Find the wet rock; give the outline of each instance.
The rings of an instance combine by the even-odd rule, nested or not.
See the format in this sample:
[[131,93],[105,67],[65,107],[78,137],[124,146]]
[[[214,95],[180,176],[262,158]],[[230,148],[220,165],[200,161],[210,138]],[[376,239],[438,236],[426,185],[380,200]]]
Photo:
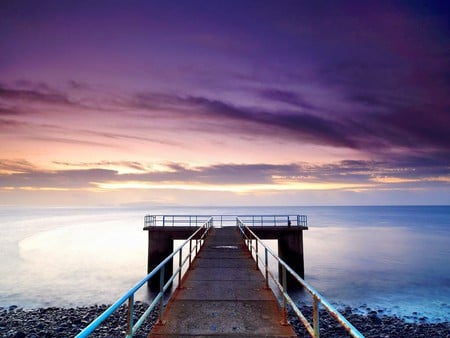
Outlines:
[[[366,338],[395,337],[403,337],[418,338],[422,337],[433,338],[443,337],[450,338],[450,322],[434,323],[426,323],[427,318],[417,323],[407,322],[399,317],[383,315],[381,311],[370,310],[366,315],[358,314],[356,310],[349,314],[348,308],[345,308],[340,311]],[[334,338],[349,337],[348,333],[340,327],[336,320],[327,314],[325,310],[320,310],[320,330],[321,336]],[[294,312],[289,313],[289,317],[290,322],[299,337],[307,337],[308,335],[302,323],[299,321]],[[303,305],[300,309],[312,324],[311,308]],[[366,305],[363,309],[367,309]]]
[[[0,312],[0,336],[5,338],[24,337],[28,338],[59,337],[74,337],[95,318],[103,312],[109,306],[103,305],[74,308],[48,308],[32,310],[15,311],[17,307],[12,311],[7,308]],[[360,314],[359,308],[353,309],[347,307],[340,311],[366,338],[393,337],[409,337],[413,338],[424,337],[430,338],[439,337],[450,338],[450,322],[436,323],[428,323],[428,318],[424,317],[416,318],[419,323],[407,322],[399,317],[383,315],[380,311],[371,310],[365,315]],[[93,333],[92,337],[124,337],[126,330],[126,305],[120,308]],[[323,309],[320,312],[320,331],[322,336],[336,338],[349,337],[345,330]],[[157,312],[153,311],[136,334],[137,338],[146,337],[157,317]],[[290,315],[290,321],[299,337],[307,337],[308,335],[301,322],[292,311]],[[146,303],[136,302],[135,309],[137,317],[145,311],[147,307]],[[302,306],[301,311],[312,324],[312,307]]]
[[[70,337],[74,337],[93,320],[103,312],[109,306],[103,305],[95,306],[72,308],[55,308],[55,307],[30,310],[16,311],[17,307],[12,307],[11,311],[0,312],[0,336],[3,338],[16,338]],[[122,306],[94,332],[93,337],[124,337],[126,330],[126,315],[127,311],[126,306]],[[139,335],[146,337],[157,317],[157,313],[152,313],[143,324],[136,337]],[[147,309],[148,305],[141,302],[136,302],[135,307],[136,319]]]

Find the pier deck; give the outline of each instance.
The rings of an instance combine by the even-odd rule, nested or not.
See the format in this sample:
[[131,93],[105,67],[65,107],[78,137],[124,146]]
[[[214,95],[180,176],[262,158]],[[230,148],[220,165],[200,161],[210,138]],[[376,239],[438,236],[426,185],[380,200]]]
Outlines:
[[163,317],[164,324],[155,325],[148,337],[195,336],[206,337],[210,336],[223,337],[296,337],[295,333],[290,325],[282,325],[283,314],[272,291],[265,288],[265,283],[262,274],[255,268],[255,264],[244,244],[236,227],[225,227],[221,228],[212,228],[203,248],[196,258],[191,270],[187,272],[181,289],[178,289],[167,305]]

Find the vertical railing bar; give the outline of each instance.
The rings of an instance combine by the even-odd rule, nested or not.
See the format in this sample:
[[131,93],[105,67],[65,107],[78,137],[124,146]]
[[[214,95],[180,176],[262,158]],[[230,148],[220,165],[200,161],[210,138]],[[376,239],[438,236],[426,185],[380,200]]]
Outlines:
[[255,246],[256,244],[255,253],[255,259],[256,257],[255,261],[256,265],[255,263],[255,269],[258,270],[259,270],[258,263],[258,241],[259,240],[255,239]]
[[165,266],[163,266],[160,270],[160,294],[161,296],[159,304],[158,319],[158,323],[162,324],[162,318],[163,304],[164,284],[165,270]]
[[287,282],[286,269],[284,265],[282,265],[282,277],[283,295],[283,318],[282,325],[288,325],[287,316],[287,303],[286,296],[285,296],[287,293]]
[[179,267],[178,284],[178,288],[181,288],[181,283],[182,267],[182,247],[179,251]]
[[318,299],[316,295],[313,295],[313,320],[314,336],[315,338],[319,338],[320,334],[319,321],[319,308]]
[[190,240],[189,243],[189,265],[188,269],[191,269],[192,259],[192,240]]
[[128,299],[127,321],[127,336],[131,337],[133,336],[134,316],[134,296],[132,293]]
[[265,288],[268,289],[269,289],[268,272],[268,250],[265,246]]

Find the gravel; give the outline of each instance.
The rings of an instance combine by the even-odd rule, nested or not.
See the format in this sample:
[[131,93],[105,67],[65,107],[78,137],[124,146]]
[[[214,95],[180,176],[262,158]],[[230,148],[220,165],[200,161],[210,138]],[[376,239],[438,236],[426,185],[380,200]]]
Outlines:
[[[30,310],[24,310],[14,305],[6,308],[0,307],[0,336],[10,338],[70,337],[74,337],[95,318],[108,308],[107,304],[73,308],[61,308],[53,307]],[[399,317],[383,315],[381,311],[371,311],[365,315],[359,314],[348,307],[340,311],[366,338],[408,337],[413,338],[450,338],[450,322],[436,323],[428,323],[425,318],[418,318],[418,323],[410,323]],[[124,337],[126,333],[126,306],[123,306],[104,322],[90,337]],[[321,309],[320,316],[320,329],[321,337],[331,337],[336,338],[349,336],[330,315]],[[157,314],[154,310],[134,337],[145,338],[157,319]],[[296,316],[290,313],[289,318],[299,337],[309,337],[303,325]],[[147,305],[141,302],[135,302],[135,311],[138,316],[146,310]],[[301,310],[312,323],[310,307],[304,306]]]

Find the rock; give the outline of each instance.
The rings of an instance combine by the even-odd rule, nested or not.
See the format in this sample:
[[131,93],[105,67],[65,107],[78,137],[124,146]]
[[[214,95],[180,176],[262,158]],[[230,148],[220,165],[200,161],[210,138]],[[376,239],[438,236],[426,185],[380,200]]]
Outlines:
[[[75,308],[51,308],[17,311],[10,311],[5,309],[0,314],[0,336],[7,338],[21,337],[32,338],[59,337],[74,337],[95,318],[103,312],[108,306],[103,304],[98,306],[91,306]],[[347,307],[340,312],[367,338],[392,337],[409,337],[413,338],[424,337],[430,338],[439,337],[450,338],[450,323],[429,323],[426,317],[421,321],[416,317],[417,323],[409,322],[395,316],[380,315],[379,311],[371,310],[365,315],[361,314],[361,310]],[[123,337],[126,330],[126,306],[122,306],[100,327],[94,333],[94,337]],[[343,338],[349,336],[340,326],[325,310],[320,309],[320,331],[323,337]],[[144,338],[158,317],[155,310],[136,334],[136,338],[140,337]],[[306,330],[294,312],[289,312],[289,320],[300,337],[307,336]],[[312,309],[308,306],[302,306],[300,310],[312,323]],[[137,316],[146,310],[147,304],[136,302],[135,307]]]
[[[395,316],[386,316],[388,315],[379,316],[379,311],[372,310],[366,315],[359,314],[357,309],[352,314],[347,314],[347,309],[345,308],[340,312],[367,338],[394,337],[404,337],[417,338],[421,337],[434,338],[442,338],[440,337],[450,338],[450,322],[434,323],[427,323],[428,318],[424,316],[424,320],[417,323],[411,322],[405,322],[405,320]],[[320,330],[321,336],[337,338],[350,337],[324,310],[320,310]],[[294,312],[289,312],[289,320],[292,324],[298,336],[303,337],[308,336],[302,324],[298,319]],[[312,318],[306,314],[311,314],[311,308],[304,306],[299,310],[306,315],[311,324]]]

